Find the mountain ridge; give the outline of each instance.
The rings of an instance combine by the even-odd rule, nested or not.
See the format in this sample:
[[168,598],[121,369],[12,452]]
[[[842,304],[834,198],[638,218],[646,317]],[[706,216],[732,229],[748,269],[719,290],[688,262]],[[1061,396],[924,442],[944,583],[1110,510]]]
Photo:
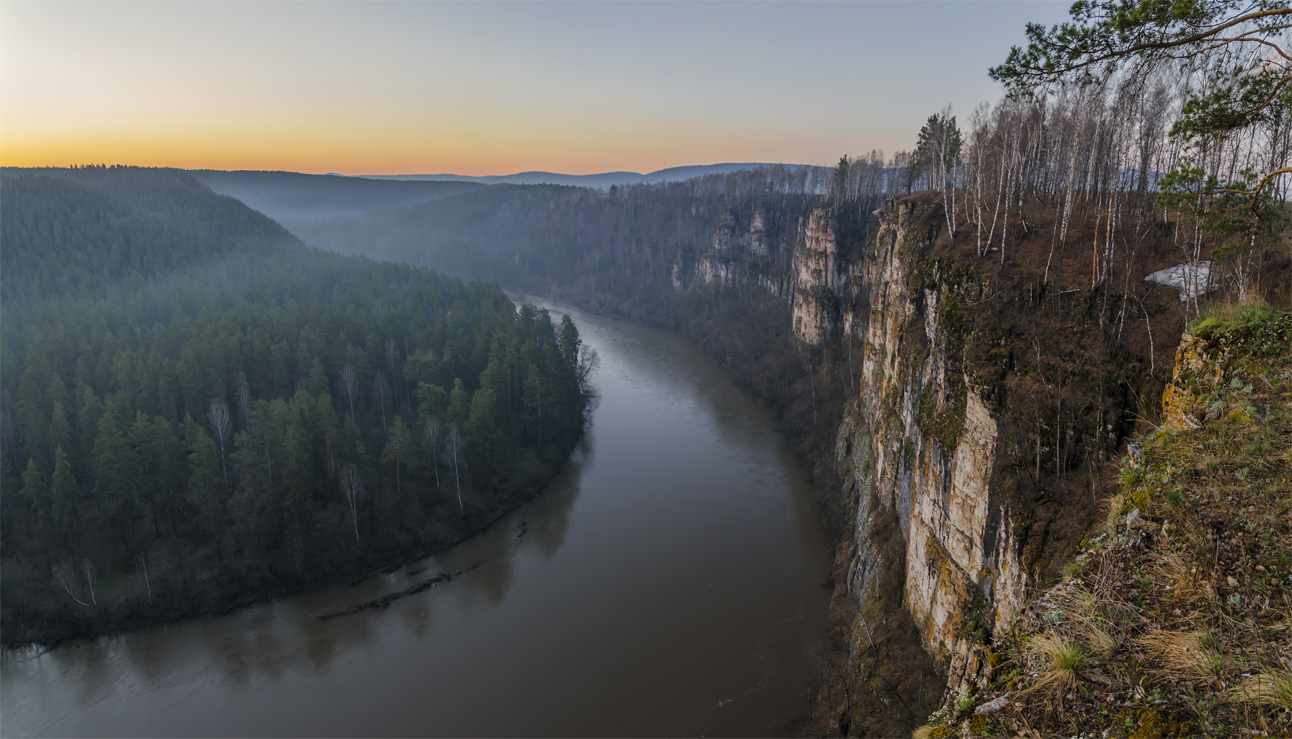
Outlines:
[[437,174],[360,175],[353,176],[362,179],[408,181],[442,181],[478,182],[485,184],[561,184],[603,188],[616,185],[678,181],[711,174],[727,174],[742,170],[783,166],[789,168],[816,170],[818,165],[775,163],[717,163],[706,165],[688,165],[666,168],[643,174],[629,171],[616,171],[579,175],[539,171],[528,171],[505,175],[493,175],[475,176],[447,173]]

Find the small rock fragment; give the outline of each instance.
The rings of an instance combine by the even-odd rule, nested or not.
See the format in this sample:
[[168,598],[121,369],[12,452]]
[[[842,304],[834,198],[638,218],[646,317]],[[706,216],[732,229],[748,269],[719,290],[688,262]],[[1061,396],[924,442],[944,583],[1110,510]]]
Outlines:
[[1129,529],[1144,529],[1151,530],[1157,527],[1157,525],[1141,517],[1138,507],[1126,516],[1126,524]]
[[1132,468],[1138,467],[1142,460],[1142,453],[1140,445],[1132,441],[1128,446],[1128,451]]
[[1006,693],[993,700],[978,706],[975,710],[975,714],[982,714],[995,712],[1000,710],[1008,705],[1008,699],[1012,693]]

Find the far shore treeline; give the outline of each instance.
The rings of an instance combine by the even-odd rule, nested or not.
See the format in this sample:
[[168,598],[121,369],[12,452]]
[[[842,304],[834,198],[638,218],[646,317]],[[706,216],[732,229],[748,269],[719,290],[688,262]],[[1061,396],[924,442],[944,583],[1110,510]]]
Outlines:
[[47,641],[226,609],[239,603],[354,576],[451,545],[540,489],[567,457],[582,432],[589,371],[595,362],[568,316],[555,326],[547,312],[526,304],[517,309],[497,286],[461,282],[421,268],[325,253],[305,246],[271,220],[179,171],[90,167],[65,170],[5,170],[0,180],[3,287],[0,485],[1,626],[4,642]]

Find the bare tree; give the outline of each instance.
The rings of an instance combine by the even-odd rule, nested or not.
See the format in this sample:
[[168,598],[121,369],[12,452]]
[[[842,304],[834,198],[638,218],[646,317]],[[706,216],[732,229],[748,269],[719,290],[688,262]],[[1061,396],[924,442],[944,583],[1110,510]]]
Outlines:
[[585,344],[580,344],[577,365],[577,374],[578,386],[581,392],[587,392],[590,385],[591,376],[600,365],[599,355],[595,349]]
[[140,562],[145,582],[147,595],[149,600],[150,606],[153,601],[151,591],[150,579],[148,575],[146,560],[146,555],[142,554],[140,556]]
[[396,364],[398,356],[395,343],[393,339],[387,339],[385,346],[388,363],[391,371],[390,375],[392,387],[393,403],[394,407],[398,408],[398,374]]
[[209,409],[209,424],[217,440],[221,457],[222,471],[225,485],[227,486],[227,468],[225,460],[225,447],[232,429],[232,425],[227,404],[222,401],[212,400]]
[[441,421],[436,417],[432,416],[426,420],[423,430],[426,438],[432,447],[431,462],[435,472],[436,484],[437,490],[441,489],[438,474],[438,468],[437,445],[442,429]]
[[67,578],[74,578],[71,567],[65,564],[62,564],[54,569],[55,576],[65,591],[74,601],[83,606],[89,607],[92,605],[79,599],[72,591],[67,582]]
[[96,569],[91,561],[87,557],[83,561],[83,567],[93,603],[98,606],[94,588],[94,580],[96,573]]
[[455,483],[460,506],[460,510],[464,513],[464,506],[462,502],[458,462],[459,458],[459,450],[462,440],[460,432],[456,422],[449,425],[447,436],[447,443],[454,462]]
[[348,400],[352,419],[354,418],[354,405],[355,399],[358,389],[358,381],[353,364],[346,363],[342,368],[339,374],[340,379],[342,383],[342,388],[346,395]]
[[374,388],[379,399],[382,412],[382,416],[383,430],[388,430],[386,420],[386,403],[389,392],[389,386],[382,371],[377,369],[374,378]]
[[355,465],[350,464],[343,468],[340,478],[342,492],[352,512],[352,520],[357,544],[359,541],[359,533],[357,527],[357,501],[362,492],[362,479]]
[[241,376],[238,384],[237,393],[238,401],[243,414],[244,429],[249,428],[250,424],[250,412],[251,398],[248,384],[244,376]]

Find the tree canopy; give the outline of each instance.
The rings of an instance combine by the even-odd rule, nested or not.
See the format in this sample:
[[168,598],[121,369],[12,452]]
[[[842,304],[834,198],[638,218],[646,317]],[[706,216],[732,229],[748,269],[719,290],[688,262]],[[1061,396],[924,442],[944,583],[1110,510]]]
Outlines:
[[[1006,84],[1012,94],[1029,94],[1051,82],[1070,81],[1087,84],[1103,80],[1120,68],[1131,66],[1138,72],[1163,62],[1182,65],[1198,77],[1171,132],[1199,149],[1207,139],[1223,139],[1249,128],[1270,124],[1286,126],[1292,102],[1292,58],[1287,35],[1292,26],[1292,7],[1283,0],[1080,0],[1071,7],[1072,21],[1048,27],[1038,24],[1027,25],[1028,47],[1013,47],[1004,63],[990,70],[991,77]],[[1275,178],[1292,173],[1286,161],[1272,156],[1266,166],[1249,168],[1227,181],[1193,175],[1185,177],[1199,192],[1246,196],[1253,212],[1262,209],[1262,196]]]
[[[331,254],[307,247],[270,220],[172,170],[92,169],[5,172],[0,180],[5,202],[0,370],[0,462],[3,488],[0,545],[5,575],[0,616],[7,639],[36,638],[42,628],[109,629],[356,571],[453,542],[543,484],[567,456],[582,430],[587,388],[580,383],[578,334],[529,304],[518,308],[495,286],[461,282],[422,268]],[[440,468],[459,470],[464,505],[437,486]],[[456,435],[451,460],[442,441],[412,431],[431,424]],[[93,596],[82,564],[86,560],[97,574]],[[134,575],[146,565],[152,576],[147,584]]]

